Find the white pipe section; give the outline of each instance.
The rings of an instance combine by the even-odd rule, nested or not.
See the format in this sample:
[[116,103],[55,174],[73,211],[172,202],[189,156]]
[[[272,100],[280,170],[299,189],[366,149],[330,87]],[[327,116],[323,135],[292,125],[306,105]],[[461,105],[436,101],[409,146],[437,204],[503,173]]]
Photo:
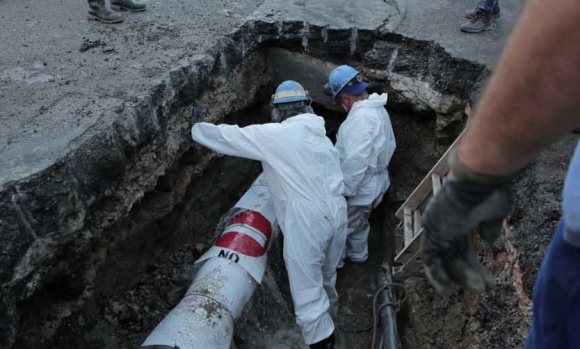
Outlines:
[[200,269],[183,299],[163,320],[143,343],[143,347],[161,345],[183,349],[190,348],[229,348],[233,334],[234,319],[238,317],[246,303],[250,298],[257,284],[253,278],[234,262],[225,258],[218,258],[208,259]]
[[142,345],[142,348],[154,347],[158,346],[183,349],[229,349],[232,342],[234,322],[241,313],[245,305],[250,298],[257,284],[261,282],[266,267],[267,252],[277,235],[277,226],[273,205],[263,174],[257,178],[249,189],[234,207],[240,211],[231,218],[223,232],[216,242],[196,263],[203,262],[184,298],[162,321],[152,332]]

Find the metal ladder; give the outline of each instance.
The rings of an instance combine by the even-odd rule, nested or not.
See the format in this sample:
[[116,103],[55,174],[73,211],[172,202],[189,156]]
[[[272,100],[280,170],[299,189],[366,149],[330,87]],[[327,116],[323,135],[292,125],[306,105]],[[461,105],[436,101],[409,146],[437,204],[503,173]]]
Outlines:
[[[395,216],[402,224],[399,229],[399,234],[397,234],[396,253],[395,262],[401,266],[396,273],[402,272],[406,274],[411,273],[421,266],[420,259],[420,236],[423,231],[422,218],[422,214],[430,198],[439,191],[449,171],[448,158],[451,150],[459,141],[463,135],[462,132],[449,148],[396,212]],[[401,227],[404,232],[400,233]]]

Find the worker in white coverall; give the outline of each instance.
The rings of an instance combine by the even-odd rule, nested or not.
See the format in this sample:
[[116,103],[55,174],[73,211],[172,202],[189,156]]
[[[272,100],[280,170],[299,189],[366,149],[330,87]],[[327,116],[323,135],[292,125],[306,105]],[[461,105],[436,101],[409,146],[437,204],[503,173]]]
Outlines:
[[[390,184],[388,166],[396,147],[396,143],[390,119],[385,107],[387,100],[387,94],[373,94],[369,96],[366,90],[368,83],[362,81],[360,73],[355,69],[346,65],[342,65],[331,71],[327,87],[334,98],[349,114],[338,130],[336,147],[339,152],[348,205],[348,228],[345,254],[352,262],[359,263],[365,262],[368,258],[368,238],[370,230],[369,217],[372,209],[380,203]],[[344,257],[339,264],[340,268],[344,263]]]
[[312,113],[309,96],[301,85],[293,81],[286,81],[279,86],[273,96],[273,120],[282,122],[248,126],[243,128],[233,125],[216,125],[200,122],[192,126],[192,136],[195,141],[211,149],[222,153],[261,161],[266,179],[271,193],[278,222],[284,235],[284,256],[297,320],[306,342],[311,348],[332,349],[335,341],[333,320],[331,316],[335,314],[338,306],[338,295],[335,288],[337,266],[340,260],[346,237],[346,202],[342,194],[344,189],[338,154],[332,143],[326,136],[324,119]]

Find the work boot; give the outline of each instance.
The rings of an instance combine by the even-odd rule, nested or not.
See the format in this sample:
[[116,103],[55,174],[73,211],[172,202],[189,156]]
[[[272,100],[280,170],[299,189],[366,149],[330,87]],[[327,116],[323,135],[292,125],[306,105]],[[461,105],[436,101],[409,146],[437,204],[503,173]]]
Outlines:
[[460,31],[468,33],[479,33],[485,31],[490,30],[492,26],[492,22],[491,13],[483,10],[479,9],[473,18],[460,26]]
[[[499,2],[493,7],[492,12],[492,19],[496,19],[500,17],[500,7]],[[465,17],[468,19],[473,19],[478,11],[479,10],[480,10],[478,6],[476,9],[467,11],[465,13]]]
[[132,0],[111,0],[111,6],[116,10],[123,10],[133,12],[138,12],[145,11],[146,9],[146,5],[141,3],[136,2]]
[[334,349],[335,347],[335,337],[334,333],[330,335],[330,336],[323,340],[319,342],[309,345],[310,349]]
[[88,15],[89,19],[99,21],[105,23],[119,23],[123,21],[123,17],[119,14],[113,12],[106,4],[105,0],[89,0],[89,10]]

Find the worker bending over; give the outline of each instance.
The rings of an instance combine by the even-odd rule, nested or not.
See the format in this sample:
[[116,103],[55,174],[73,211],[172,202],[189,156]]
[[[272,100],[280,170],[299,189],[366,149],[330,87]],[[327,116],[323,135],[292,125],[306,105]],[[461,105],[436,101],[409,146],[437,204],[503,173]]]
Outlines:
[[337,314],[338,296],[335,287],[337,266],[341,257],[346,237],[346,203],[343,195],[343,182],[337,150],[326,136],[324,119],[314,114],[310,106],[310,98],[301,85],[293,81],[286,81],[279,86],[272,98],[273,110],[273,120],[282,122],[248,126],[243,128],[233,125],[215,125],[207,123],[196,123],[192,128],[192,136],[195,141],[211,149],[222,153],[261,161],[266,179],[272,196],[277,219],[284,236],[283,252],[298,324],[306,341],[310,348],[333,349],[335,340],[334,331],[335,327],[331,315]]
[[[338,129],[336,147],[339,152],[341,167],[345,183],[345,193],[348,205],[348,229],[345,255],[353,262],[358,263],[365,262],[368,258],[368,238],[370,230],[369,217],[372,209],[380,203],[390,184],[388,166],[396,147],[396,143],[390,119],[385,107],[387,100],[387,94],[373,94],[369,96],[366,90],[368,84],[362,81],[360,73],[355,69],[347,65],[342,65],[331,71],[327,87],[334,98],[344,109],[348,114],[346,119]],[[345,260],[341,260],[340,268]]]

